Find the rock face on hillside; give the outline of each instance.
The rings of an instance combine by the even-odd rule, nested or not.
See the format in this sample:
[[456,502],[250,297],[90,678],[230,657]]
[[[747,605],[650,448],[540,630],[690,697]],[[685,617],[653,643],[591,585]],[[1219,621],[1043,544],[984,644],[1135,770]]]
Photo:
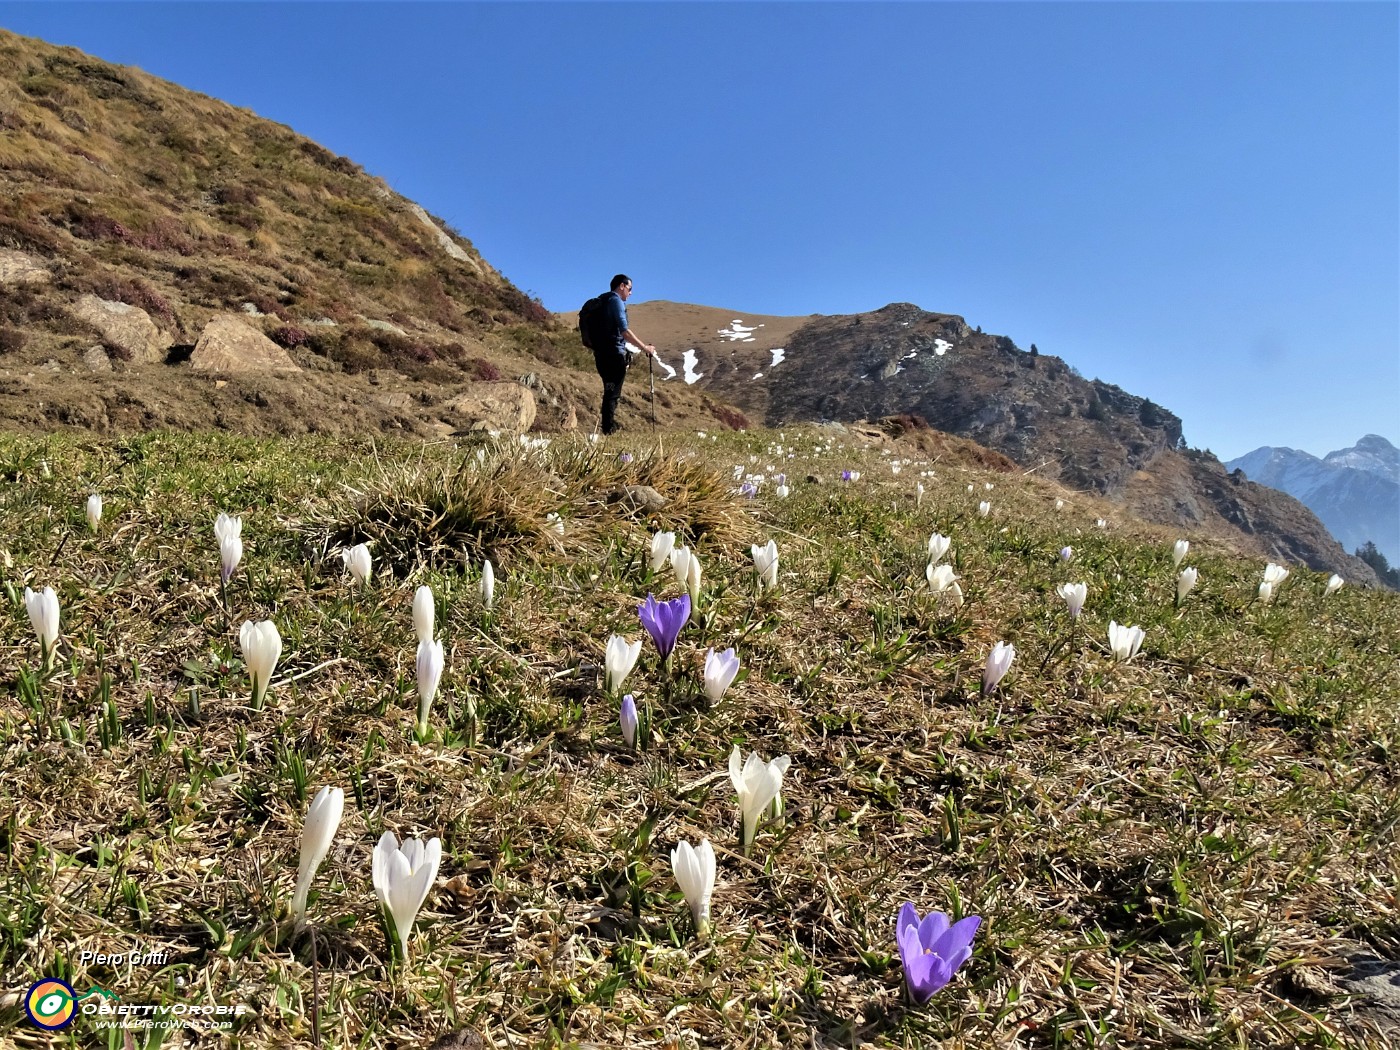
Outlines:
[[40,259],[23,252],[0,248],[0,287],[7,285],[43,284],[51,280],[51,275]]
[[1123,503],[1128,510],[1148,521],[1239,535],[1266,556],[1340,574],[1353,582],[1377,582],[1371,567],[1346,553],[1306,507],[1281,494],[1233,477],[1210,455],[1185,450],[1181,420],[1166,408],[1098,380],[1086,380],[1058,357],[1023,351],[1008,338],[980,333],[956,315],[929,312],[901,302],[867,314],[793,318],[736,316],[735,312],[668,303],[642,303],[629,307],[629,320],[653,342],[684,348],[684,362],[667,361],[665,383],[688,383],[733,403],[773,427],[796,421],[832,421],[917,416],[938,430],[975,441],[1040,474]]
[[190,357],[190,365],[195,371],[224,373],[263,372],[292,372],[301,371],[285,350],[254,328],[233,315],[216,315],[207,322]]

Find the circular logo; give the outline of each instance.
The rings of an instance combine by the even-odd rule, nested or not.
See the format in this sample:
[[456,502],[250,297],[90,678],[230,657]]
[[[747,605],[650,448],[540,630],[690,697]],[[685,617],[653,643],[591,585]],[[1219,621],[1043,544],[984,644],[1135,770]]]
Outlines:
[[25,997],[25,1007],[30,1019],[36,1026],[48,1030],[58,1030],[69,1024],[74,1018],[76,996],[72,987],[63,980],[55,978],[44,978],[31,986]]

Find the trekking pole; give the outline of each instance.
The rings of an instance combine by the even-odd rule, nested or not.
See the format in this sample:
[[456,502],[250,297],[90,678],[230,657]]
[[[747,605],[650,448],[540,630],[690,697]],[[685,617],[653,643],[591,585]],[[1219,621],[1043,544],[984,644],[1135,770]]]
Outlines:
[[648,358],[650,387],[651,415],[652,432],[654,436],[656,427],[655,398],[654,372],[653,368],[654,354],[649,354]]

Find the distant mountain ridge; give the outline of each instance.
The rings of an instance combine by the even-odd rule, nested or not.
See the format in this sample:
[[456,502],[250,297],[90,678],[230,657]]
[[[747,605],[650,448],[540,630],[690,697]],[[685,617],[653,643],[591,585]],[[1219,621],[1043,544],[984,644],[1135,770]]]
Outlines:
[[1312,510],[1344,548],[1351,552],[1371,541],[1393,566],[1400,561],[1400,450],[1380,435],[1366,435],[1350,448],[1334,451],[1321,458],[1300,450],[1283,447],[1261,447],[1226,463],[1227,469],[1241,471],[1249,480],[1288,493]]

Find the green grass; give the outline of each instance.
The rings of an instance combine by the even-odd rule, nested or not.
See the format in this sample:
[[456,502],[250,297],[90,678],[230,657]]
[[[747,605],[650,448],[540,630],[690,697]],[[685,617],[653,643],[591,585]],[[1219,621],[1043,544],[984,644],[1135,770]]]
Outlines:
[[[14,993],[46,975],[116,991],[125,1003],[245,1004],[234,1038],[240,1047],[311,1045],[362,1047],[414,1046],[468,1027],[494,1047],[1383,1047],[1384,1037],[1325,982],[1349,944],[1396,957],[1400,599],[1350,587],[1323,599],[1324,576],[1297,567],[1268,607],[1253,600],[1263,565],[1191,536],[1200,585],[1177,610],[1170,534],[1141,525],[1094,526],[1107,506],[1029,478],[913,461],[896,477],[879,451],[820,427],[696,439],[466,448],[150,435],[119,441],[0,437],[0,573],[7,686],[0,708],[0,959]],[[625,688],[653,711],[653,746],[637,754],[623,747],[599,666],[609,633],[638,638],[637,602],[681,593],[672,572],[647,572],[650,532],[660,525],[700,553],[703,593],[665,679],[649,641]],[[925,1008],[906,1006],[891,924],[901,901],[984,918],[971,963]],[[443,862],[402,962],[393,962],[370,881],[370,851],[382,831],[442,838]],[[723,769],[733,745],[791,758],[784,825],[762,827],[750,858],[738,853],[736,800]],[[308,799],[327,783],[346,790],[345,818],[310,895],[316,947],[287,920]],[[414,739],[412,589],[431,584],[448,665],[424,743]],[[720,857],[710,941],[697,943],[668,862],[675,842],[705,835]],[[273,618],[285,645],[265,708],[252,711],[236,638],[242,621]],[[54,667],[45,673],[21,596],[48,584],[60,594],[63,633]],[[923,578],[930,532],[948,533],[966,605],[936,601]],[[219,510],[243,515],[245,555],[222,603],[212,524]],[[738,682],[712,707],[698,690],[705,650],[733,645],[744,664]],[[119,971],[79,964],[80,951],[170,951],[170,963]],[[790,498],[735,496],[734,468],[789,475]],[[758,593],[748,548],[774,537],[780,549],[780,587]],[[990,697],[978,690],[986,654],[999,639],[1017,646],[1012,670]],[[337,552],[367,539],[377,561],[372,586],[352,588]],[[1106,645],[1109,619],[1146,628],[1141,655],[1116,665]],[[0,1041],[39,1045],[15,994],[0,1005]],[[615,498],[630,483],[653,485],[671,502],[651,516]],[[1073,628],[1054,586],[1083,580],[1089,600]],[[487,616],[476,590],[483,556],[496,564],[496,606]],[[112,1046],[81,1017],[56,1044]],[[99,533],[88,533],[82,507],[90,490],[106,500]]]

